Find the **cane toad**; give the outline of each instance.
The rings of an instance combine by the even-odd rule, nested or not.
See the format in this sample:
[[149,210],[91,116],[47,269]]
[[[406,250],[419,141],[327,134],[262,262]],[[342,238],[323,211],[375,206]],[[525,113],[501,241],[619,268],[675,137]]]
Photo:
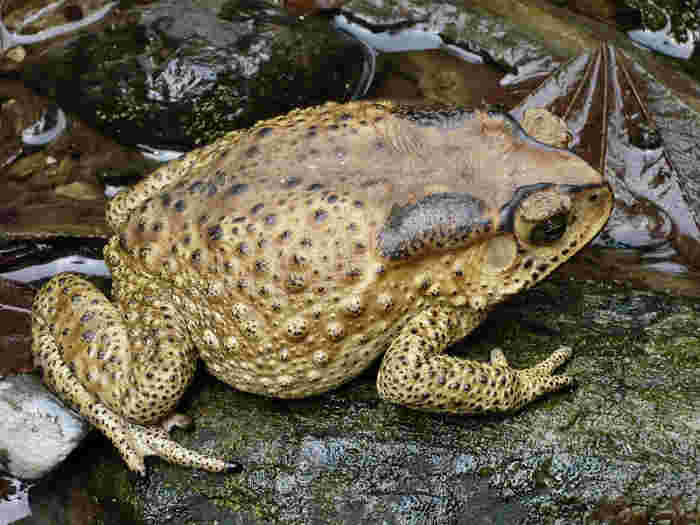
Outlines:
[[353,378],[384,353],[377,384],[383,399],[418,409],[462,414],[515,410],[544,393],[570,385],[571,378],[551,374],[571,353],[562,348],[532,369],[513,370],[498,350],[487,364],[446,355],[443,351],[478,326],[492,306],[540,281],[594,237],[608,220],[613,200],[611,190],[600,174],[571,152],[536,142],[508,115],[450,108],[416,108],[388,102],[358,102],[299,110],[229,135],[161,168],[110,203],[106,217],[115,233],[103,252],[113,274],[112,302],[83,278],[68,273],[54,277],[37,295],[33,316],[34,354],[48,385],[111,439],[131,469],[143,472],[143,456],[153,454],[175,463],[217,471],[233,468],[233,464],[186,449],[172,441],[158,424],[172,412],[192,377],[199,357],[210,373],[237,389],[280,398],[299,398],[325,392]]

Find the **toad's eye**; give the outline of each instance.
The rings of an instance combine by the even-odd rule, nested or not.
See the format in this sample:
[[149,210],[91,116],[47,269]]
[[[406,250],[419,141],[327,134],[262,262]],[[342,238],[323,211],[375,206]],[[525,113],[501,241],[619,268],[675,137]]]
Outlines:
[[559,213],[543,221],[535,226],[531,231],[529,237],[529,242],[535,245],[544,245],[552,243],[560,239],[565,233],[567,226],[567,219],[568,217],[566,213]]

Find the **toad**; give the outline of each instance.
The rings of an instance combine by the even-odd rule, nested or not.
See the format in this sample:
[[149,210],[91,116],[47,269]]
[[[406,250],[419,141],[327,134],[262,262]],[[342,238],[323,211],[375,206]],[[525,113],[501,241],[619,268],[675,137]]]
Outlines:
[[212,375],[240,390],[278,398],[300,398],[326,392],[357,376],[383,353],[376,386],[382,399],[421,410],[462,414],[517,410],[541,395],[571,385],[571,377],[552,374],[572,353],[565,347],[530,369],[511,369],[502,351],[494,351],[488,363],[446,355],[445,350],[478,327],[492,307],[543,279],[599,233],[612,210],[613,194],[601,175],[573,153],[535,141],[509,115],[444,107],[413,107],[391,102],[355,102],[298,110],[233,133],[164,166],[110,202],[106,219],[115,233],[103,252],[113,275],[112,301],[78,275],[62,274],[51,279],[36,297],[33,312],[33,351],[48,386],[112,440],[131,470],[144,472],[143,456],[156,455],[170,462],[215,471],[234,470],[237,464],[187,449],[169,438],[162,425],[193,378],[198,357]]

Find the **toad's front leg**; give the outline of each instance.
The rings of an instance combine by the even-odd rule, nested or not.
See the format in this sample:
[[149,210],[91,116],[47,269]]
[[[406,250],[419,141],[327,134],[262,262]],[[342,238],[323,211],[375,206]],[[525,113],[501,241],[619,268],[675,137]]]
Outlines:
[[553,371],[570,357],[572,349],[564,347],[556,351],[547,359],[532,368],[520,370],[510,368],[501,350],[493,350],[490,363],[485,363],[448,356],[442,353],[448,346],[464,337],[479,321],[469,317],[477,314],[446,306],[429,308],[408,322],[395,341],[391,344],[383,359],[378,376],[378,391],[383,398],[395,403],[422,410],[462,414],[480,413],[486,411],[514,411],[547,392],[556,391],[572,384],[571,377],[551,375]]
[[144,456],[157,455],[170,462],[215,471],[231,470],[238,466],[187,449],[170,440],[158,423],[171,413],[193,376],[197,358],[193,347],[172,306],[156,297],[151,297],[147,304],[130,304],[128,313],[124,315],[91,283],[75,275],[64,274],[55,277],[44,286],[35,299],[33,311],[33,353],[37,364],[42,368],[45,382],[61,398],[84,416],[113,442],[130,468],[144,474]]

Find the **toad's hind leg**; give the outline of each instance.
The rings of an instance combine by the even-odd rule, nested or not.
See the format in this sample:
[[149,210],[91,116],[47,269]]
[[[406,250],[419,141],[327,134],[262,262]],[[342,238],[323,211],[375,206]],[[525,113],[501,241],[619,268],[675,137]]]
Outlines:
[[418,315],[407,324],[385,354],[381,365],[377,384],[380,395],[387,400],[410,407],[429,411],[466,414],[488,411],[514,411],[547,392],[556,391],[572,384],[573,380],[569,377],[552,375],[553,370],[566,361],[571,354],[571,348],[562,348],[553,353],[548,359],[529,369],[518,370],[511,368],[500,350],[493,350],[490,363],[456,358],[442,353],[448,346],[464,337],[478,322],[465,316],[465,312],[445,306],[432,308]]
[[53,278],[42,289],[35,299],[33,311],[33,352],[36,362],[43,370],[44,380],[53,391],[83,415],[115,444],[130,469],[144,473],[144,455],[157,455],[171,462],[216,471],[231,469],[231,464],[189,450],[168,439],[166,432],[155,425],[171,412],[192,378],[196,364],[196,354],[183,326],[176,322],[177,316],[172,306],[156,297],[150,298],[148,305],[132,304],[125,316],[91,283],[75,275],[65,274]]

